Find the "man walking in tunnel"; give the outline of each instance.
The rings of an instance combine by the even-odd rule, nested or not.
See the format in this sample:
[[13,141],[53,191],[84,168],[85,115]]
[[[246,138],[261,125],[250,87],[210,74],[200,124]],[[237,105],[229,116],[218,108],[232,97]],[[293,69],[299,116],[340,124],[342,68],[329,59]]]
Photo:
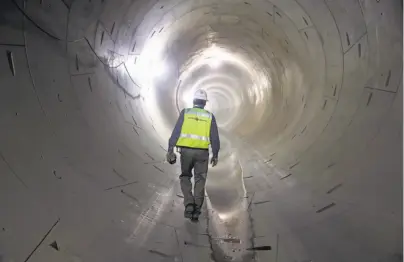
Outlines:
[[[174,147],[178,147],[181,155],[180,159],[181,165],[180,185],[184,196],[184,205],[185,207],[184,216],[193,220],[198,220],[204,200],[205,194],[205,187],[209,161],[209,145],[211,145],[213,155],[211,161],[212,167],[218,164],[218,155],[220,148],[220,141],[216,121],[213,114],[204,109],[207,101],[207,93],[203,90],[199,90],[194,94],[193,108],[187,108],[182,110],[169,140],[168,152],[166,157],[168,162],[173,165],[176,161],[176,155],[174,152]],[[194,194],[192,194],[192,185],[191,181],[192,175],[192,170],[194,170]]]

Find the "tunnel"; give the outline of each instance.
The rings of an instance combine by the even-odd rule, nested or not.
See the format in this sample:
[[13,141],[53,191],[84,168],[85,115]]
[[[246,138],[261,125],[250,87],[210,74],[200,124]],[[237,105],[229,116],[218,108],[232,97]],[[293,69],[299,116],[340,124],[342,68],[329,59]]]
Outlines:
[[[310,262],[403,262],[402,141],[402,1],[396,0],[70,0],[2,0],[0,7],[0,262],[84,262],[91,261],[206,262]],[[179,184],[180,164],[169,165],[165,160],[170,135],[181,110],[192,105],[193,94],[199,88],[208,93],[207,109],[216,116],[221,142],[218,166],[209,167],[204,208],[197,224],[184,218],[183,196]]]

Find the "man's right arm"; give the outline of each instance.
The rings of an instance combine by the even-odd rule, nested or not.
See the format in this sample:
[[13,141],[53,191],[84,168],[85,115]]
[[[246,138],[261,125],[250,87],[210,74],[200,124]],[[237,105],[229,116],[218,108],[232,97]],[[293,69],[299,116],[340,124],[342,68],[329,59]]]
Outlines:
[[173,152],[175,146],[180,136],[183,122],[184,120],[184,110],[182,110],[177,121],[170,138],[169,140],[168,147],[168,152]]
[[210,137],[211,145],[212,149],[213,157],[218,158],[218,156],[220,148],[220,141],[217,124],[214,115],[212,115],[212,120],[211,124]]

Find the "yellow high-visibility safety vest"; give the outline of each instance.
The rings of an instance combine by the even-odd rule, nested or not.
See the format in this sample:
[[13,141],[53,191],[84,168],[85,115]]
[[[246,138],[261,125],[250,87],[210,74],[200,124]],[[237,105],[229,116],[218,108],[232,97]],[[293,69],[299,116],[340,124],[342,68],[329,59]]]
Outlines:
[[180,147],[184,147],[204,149],[208,149],[210,144],[210,132],[212,120],[212,114],[204,109],[196,108],[189,108],[184,110],[184,120],[182,126],[181,133],[176,145],[176,146]]

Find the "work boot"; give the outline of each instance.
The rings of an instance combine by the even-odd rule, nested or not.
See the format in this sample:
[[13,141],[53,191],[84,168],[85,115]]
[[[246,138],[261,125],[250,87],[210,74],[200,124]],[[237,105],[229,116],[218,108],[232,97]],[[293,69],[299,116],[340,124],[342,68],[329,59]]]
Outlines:
[[195,207],[195,209],[192,215],[192,216],[191,220],[194,221],[198,221],[199,219],[199,217],[201,213],[200,208]]
[[184,217],[187,218],[192,219],[194,211],[195,205],[193,204],[189,204],[187,205],[186,206],[184,212]]

